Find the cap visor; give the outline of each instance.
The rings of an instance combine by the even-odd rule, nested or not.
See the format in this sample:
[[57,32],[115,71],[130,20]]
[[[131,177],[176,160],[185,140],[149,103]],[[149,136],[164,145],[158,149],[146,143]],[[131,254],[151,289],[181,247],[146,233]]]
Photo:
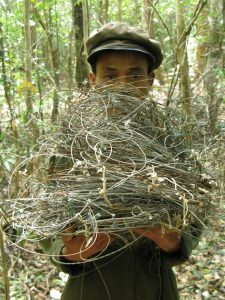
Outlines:
[[110,41],[106,41],[108,42],[102,44],[96,48],[92,50],[89,56],[88,55],[87,61],[90,63],[92,63],[97,54],[103,51],[109,50],[126,51],[133,51],[145,54],[149,56],[153,62],[154,63],[155,63],[155,59],[153,55],[147,50],[143,47],[139,45],[135,44],[122,40],[114,40]]

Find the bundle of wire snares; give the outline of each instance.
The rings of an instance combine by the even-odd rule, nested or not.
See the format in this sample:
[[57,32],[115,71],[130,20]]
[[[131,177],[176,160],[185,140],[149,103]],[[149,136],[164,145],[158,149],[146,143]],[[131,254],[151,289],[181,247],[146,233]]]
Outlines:
[[129,232],[129,228],[154,226],[160,224],[182,230],[197,223],[204,225],[206,218],[206,213],[210,204],[210,184],[204,169],[204,159],[200,156],[204,154],[203,134],[205,124],[196,126],[197,120],[188,118],[182,115],[179,108],[169,110],[149,99],[142,99],[126,89],[118,92],[112,92],[108,90],[94,91],[75,100],[67,111],[60,115],[58,122],[50,132],[39,138],[39,152],[18,166],[17,171],[27,165],[30,160],[38,160],[39,166],[28,175],[7,214],[15,226],[22,228],[25,236],[33,232],[40,238],[53,236],[61,232],[68,226],[72,226],[74,234],[83,233],[87,235],[98,232],[115,233],[126,236]]

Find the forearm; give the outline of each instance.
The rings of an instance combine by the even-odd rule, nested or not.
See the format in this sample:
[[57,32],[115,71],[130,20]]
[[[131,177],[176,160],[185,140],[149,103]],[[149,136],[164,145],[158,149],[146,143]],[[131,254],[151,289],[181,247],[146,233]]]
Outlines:
[[134,229],[135,232],[140,234],[151,240],[162,250],[168,253],[172,253],[177,251],[180,249],[181,243],[181,235],[180,231],[176,230],[169,229],[163,226],[157,226],[151,229],[146,229],[142,228]]
[[176,252],[180,249],[181,243],[181,235],[179,232],[171,231],[169,232],[166,228],[166,230],[165,234],[161,228],[161,233],[159,232],[154,232],[154,231],[150,234],[149,238],[154,241],[157,246],[164,251],[168,253],[172,253]]
[[[83,273],[84,268],[84,264],[74,264],[69,261],[65,259],[62,253],[64,246],[64,244],[61,238],[54,240],[49,238],[40,242],[40,245],[43,250],[45,254],[49,256],[50,260],[59,270],[69,274],[69,275],[74,276],[78,276]],[[92,264],[91,266],[89,262],[88,266],[86,263],[85,267],[86,269],[91,268],[92,268]]]
[[88,239],[83,235],[76,235],[78,236],[68,235],[62,237],[64,242],[64,246],[62,250],[62,255],[67,261],[78,262],[82,262],[89,258],[90,257],[98,255],[102,252],[106,250],[106,249],[111,243],[114,239],[113,235],[111,235],[104,233],[98,233],[89,239]]

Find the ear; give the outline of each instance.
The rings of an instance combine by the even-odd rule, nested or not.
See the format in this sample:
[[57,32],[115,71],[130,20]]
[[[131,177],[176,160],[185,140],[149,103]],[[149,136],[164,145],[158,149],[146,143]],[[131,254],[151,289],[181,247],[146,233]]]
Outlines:
[[150,86],[152,86],[154,81],[155,75],[155,73],[154,72],[150,72],[148,75],[148,78]]
[[96,78],[95,74],[91,71],[89,73],[89,80],[91,87],[94,87],[96,83]]

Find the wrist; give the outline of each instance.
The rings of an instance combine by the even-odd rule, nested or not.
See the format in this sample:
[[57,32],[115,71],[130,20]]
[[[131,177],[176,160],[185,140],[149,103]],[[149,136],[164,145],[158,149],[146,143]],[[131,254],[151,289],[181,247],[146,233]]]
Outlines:
[[61,255],[63,258],[64,259],[68,261],[75,262],[80,262],[85,260],[85,258],[81,257],[81,253],[68,253],[68,251],[66,247],[64,246],[61,251]]

